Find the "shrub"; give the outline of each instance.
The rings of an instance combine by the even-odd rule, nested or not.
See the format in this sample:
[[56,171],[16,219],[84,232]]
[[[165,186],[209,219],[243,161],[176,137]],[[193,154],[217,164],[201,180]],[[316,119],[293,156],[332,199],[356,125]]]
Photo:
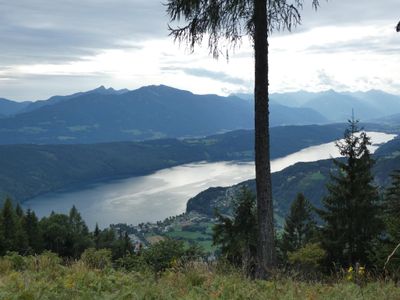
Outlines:
[[129,271],[144,271],[149,268],[148,267],[143,258],[143,256],[135,254],[130,254],[118,259],[115,263],[117,268],[123,269]]
[[58,271],[61,267],[62,260],[57,254],[50,251],[46,251],[42,253],[43,254],[32,256],[26,257],[26,261],[28,270],[33,272],[46,271],[46,272],[53,271]]
[[81,260],[87,267],[95,269],[101,269],[99,270],[105,269],[111,267],[111,251],[108,249],[103,249],[97,250],[94,248],[87,248],[83,253],[81,257]]
[[20,255],[16,252],[7,252],[7,254],[1,259],[3,260],[5,265],[10,265],[8,266],[12,268],[10,269],[17,271],[21,271],[26,269],[26,261],[24,257]]
[[176,265],[178,261],[185,255],[184,242],[171,239],[167,239],[157,243],[153,245],[143,253],[143,257],[146,264],[156,273],[163,271]]
[[325,257],[326,253],[321,247],[318,243],[308,243],[303,247],[293,252],[288,252],[288,260],[291,265],[298,271],[299,271],[304,275],[308,275],[312,276],[314,274],[319,271],[320,263]]

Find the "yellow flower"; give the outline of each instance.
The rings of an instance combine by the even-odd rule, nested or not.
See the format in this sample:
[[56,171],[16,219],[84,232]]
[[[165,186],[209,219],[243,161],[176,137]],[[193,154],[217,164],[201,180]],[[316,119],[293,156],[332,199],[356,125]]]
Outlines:
[[346,278],[348,281],[352,281],[353,279],[353,275],[354,271],[353,273],[354,270],[352,266],[350,266],[347,271],[347,275]]
[[362,276],[363,275],[365,274],[365,267],[360,266],[358,272],[358,274]]

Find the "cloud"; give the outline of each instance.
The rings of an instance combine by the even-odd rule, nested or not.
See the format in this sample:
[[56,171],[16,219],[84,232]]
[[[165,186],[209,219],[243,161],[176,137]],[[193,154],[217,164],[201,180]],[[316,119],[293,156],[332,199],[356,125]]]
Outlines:
[[365,36],[361,38],[354,39],[343,41],[337,41],[330,43],[328,43],[313,45],[305,49],[305,52],[308,52],[312,54],[327,53],[338,53],[342,52],[361,53],[376,53],[386,55],[398,55],[400,52],[400,39],[393,39],[391,35],[378,35]]
[[[85,56],[96,55],[100,50],[125,47],[127,42],[137,44],[147,39],[156,39],[168,36],[167,24],[169,20],[161,0],[65,0],[61,1],[47,0],[20,0],[16,1],[0,0],[0,64],[61,63],[78,60]],[[299,32],[321,26],[341,26],[365,23],[372,25],[380,20],[393,19],[393,27],[397,21],[400,6],[398,0],[368,0],[333,1],[322,1],[318,12],[313,11],[307,1],[303,13],[303,25],[299,26],[294,32]]]
[[319,70],[318,72],[318,76],[319,86],[323,89],[332,89],[340,91],[350,90],[349,86],[341,82],[336,80],[333,76],[329,75],[325,70]]
[[45,0],[22,0],[14,1],[0,0],[0,61],[0,65],[11,64],[63,63],[78,60],[85,56],[93,55],[104,49],[131,47],[135,41],[142,42],[147,39],[157,38],[168,34],[167,27],[167,20],[163,7],[159,1],[138,0],[129,1],[125,0],[65,0],[61,1]]
[[[130,88],[148,84],[164,83],[203,93],[218,92],[229,93],[235,89],[251,90],[253,74],[253,52],[249,40],[244,38],[242,47],[233,52],[229,64],[216,63],[209,57],[207,47],[195,51],[196,55],[188,55],[168,37],[168,17],[162,4],[165,0],[13,0],[0,0],[0,96],[11,98],[40,98],[56,93],[68,93],[93,88],[102,84]],[[271,90],[315,88],[315,86],[331,88],[345,87],[337,78],[354,88],[367,86],[367,83],[357,83],[355,79],[364,76],[369,79],[377,75],[394,79],[384,85],[400,91],[396,86],[398,79],[400,37],[393,28],[399,20],[400,0],[353,0],[349,1],[331,0],[320,0],[320,7],[316,13],[311,8],[311,1],[306,0],[302,14],[303,24],[291,32],[275,33],[270,38]],[[187,75],[194,76],[195,80],[186,80]],[[352,32],[348,30],[355,27],[359,30]]]
[[210,79],[219,81],[232,84],[235,85],[247,85],[248,81],[238,77],[235,77],[225,73],[226,72],[213,71],[201,68],[179,67],[162,67],[164,68],[160,68],[164,71],[181,71],[188,75],[198,77],[208,78]]
[[386,22],[392,19],[394,28],[399,20],[400,2],[397,0],[353,0],[349,1],[327,0],[320,0],[320,7],[316,12],[311,8],[310,1],[306,1],[302,15],[302,25],[298,27],[298,31],[308,30],[316,27],[327,26],[341,26],[364,25],[373,26],[383,21]]

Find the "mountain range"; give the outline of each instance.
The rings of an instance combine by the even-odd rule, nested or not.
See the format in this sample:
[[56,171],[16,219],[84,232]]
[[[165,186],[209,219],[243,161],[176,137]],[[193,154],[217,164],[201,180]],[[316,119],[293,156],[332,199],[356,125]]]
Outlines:
[[[319,92],[309,92],[303,91],[284,93],[274,93],[270,95],[270,102],[292,108],[308,108],[320,113],[323,117],[331,122],[342,122],[350,118],[353,110],[356,118],[365,121],[374,121],[379,122],[381,118],[389,118],[393,121],[400,122],[400,116],[394,116],[390,118],[389,116],[397,113],[400,114],[400,96],[391,94],[378,90],[372,90],[364,92],[337,92],[333,90]],[[252,94],[235,94],[245,100],[253,99]]]
[[[226,97],[214,95],[197,95],[187,91],[161,85],[144,87],[131,91],[126,89],[118,90],[102,87],[86,92],[80,92],[65,96],[54,96],[46,100],[18,102],[0,98],[0,144],[19,144],[23,143],[48,144],[100,143],[119,141],[137,141],[149,139],[199,137],[240,129],[252,129],[254,121],[254,102],[251,94],[239,94]],[[373,120],[378,123],[385,123],[400,127],[400,97],[379,91],[373,90],[367,92],[341,93],[332,90],[318,93],[300,91],[291,93],[271,94],[270,113],[270,126],[322,124],[347,121],[353,109],[356,117],[364,121]]]
[[[108,89],[102,87],[86,92],[81,92],[66,96],[55,96],[42,101],[18,103],[3,99],[4,105],[0,107],[0,114],[4,116],[0,120],[0,144],[33,143],[37,144],[80,143],[91,143],[121,141],[130,141],[161,138],[175,138],[204,136],[239,129],[252,129],[254,121],[253,104],[238,97],[223,97],[215,95],[197,95],[190,92],[160,85],[143,87],[133,91]],[[293,108],[278,104],[271,104],[271,126],[318,124],[327,123],[327,119],[317,112],[309,108]]]

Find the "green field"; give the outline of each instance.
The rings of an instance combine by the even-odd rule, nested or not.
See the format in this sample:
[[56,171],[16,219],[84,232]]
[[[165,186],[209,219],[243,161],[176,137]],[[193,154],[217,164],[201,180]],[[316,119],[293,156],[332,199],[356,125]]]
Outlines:
[[193,228],[192,230],[188,230],[181,226],[177,226],[173,227],[170,231],[164,234],[165,236],[176,239],[184,241],[188,243],[195,243],[199,245],[207,252],[211,252],[216,249],[212,245],[212,228],[214,224],[210,222],[199,222],[185,228]]

